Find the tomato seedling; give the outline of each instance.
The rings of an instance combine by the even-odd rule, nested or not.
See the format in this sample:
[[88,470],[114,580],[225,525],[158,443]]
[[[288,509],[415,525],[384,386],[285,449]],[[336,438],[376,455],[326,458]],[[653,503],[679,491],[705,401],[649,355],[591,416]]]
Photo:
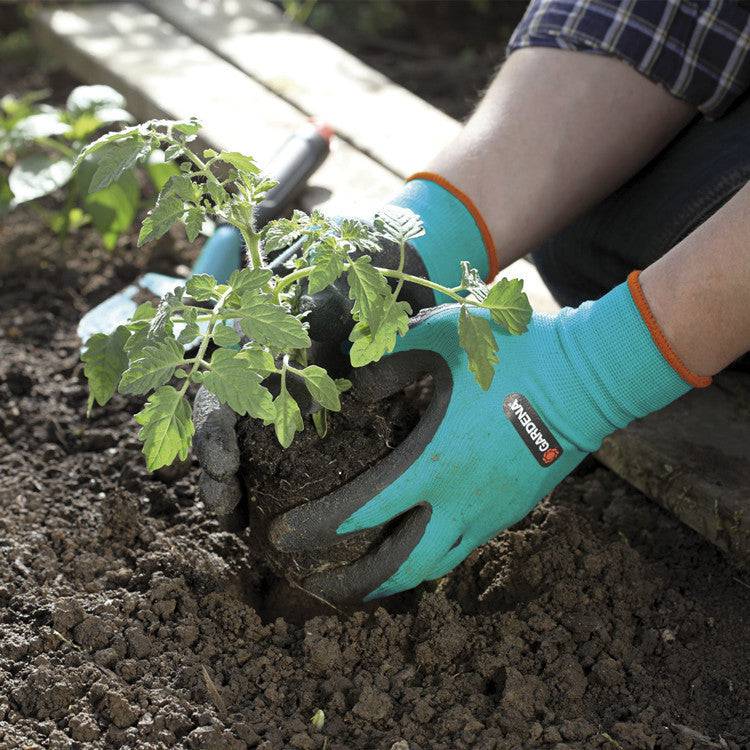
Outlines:
[[[166,182],[140,230],[139,245],[164,235],[174,223],[182,223],[190,241],[196,238],[205,219],[228,223],[240,230],[247,248],[247,267],[234,271],[226,284],[207,274],[193,276],[155,305],[144,301],[129,322],[108,335],[96,334],[88,340],[82,357],[90,391],[89,406],[105,404],[116,393],[149,395],[145,407],[136,416],[150,471],[188,456],[194,429],[191,406],[186,396],[190,383],[200,383],[239,415],[249,415],[274,428],[279,443],[286,449],[304,426],[301,410],[286,385],[290,373],[302,379],[313,400],[324,409],[340,411],[340,393],[349,386],[348,381],[332,379],[325,369],[307,360],[311,342],[299,301],[305,285],[309,293],[320,292],[345,275],[353,305],[350,359],[354,367],[364,366],[393,351],[398,336],[406,333],[411,309],[399,296],[405,282],[424,285],[462,304],[458,338],[481,388],[490,388],[499,349],[488,320],[471,313],[474,308],[487,308],[494,320],[512,334],[523,333],[532,313],[520,280],[502,279],[489,288],[469,265],[463,262],[461,283],[452,289],[404,272],[407,242],[425,234],[422,222],[413,212],[389,205],[376,216],[372,226],[354,219],[336,222],[317,211],[271,222],[260,232],[255,231],[252,212],[275,183],[262,174],[252,157],[236,152],[202,151],[200,156],[192,146],[201,127],[198,121],[154,120],[105,135],[82,150],[77,164],[98,155],[98,166],[91,180],[91,190],[104,190],[157,149],[180,170]],[[275,275],[266,264],[266,255],[287,247],[298,241],[301,249],[286,275]],[[398,246],[400,263],[393,269],[376,266],[381,238]],[[274,374],[280,385],[274,397],[265,381]],[[246,337],[244,344],[235,323]]]

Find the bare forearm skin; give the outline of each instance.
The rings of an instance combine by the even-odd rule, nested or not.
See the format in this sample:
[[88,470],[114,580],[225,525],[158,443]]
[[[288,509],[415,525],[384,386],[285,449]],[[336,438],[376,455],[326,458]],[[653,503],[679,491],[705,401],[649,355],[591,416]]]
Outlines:
[[492,233],[502,268],[536,248],[539,243],[616,189],[659,152],[693,117],[697,111],[619,60],[596,55],[542,48],[516,50],[503,66],[479,106],[455,141],[440,153],[429,167],[472,197]]
[[750,183],[746,185],[717,212],[669,252],[642,272],[640,276],[642,288],[656,319],[673,348],[691,370],[700,375],[713,375],[750,349]]

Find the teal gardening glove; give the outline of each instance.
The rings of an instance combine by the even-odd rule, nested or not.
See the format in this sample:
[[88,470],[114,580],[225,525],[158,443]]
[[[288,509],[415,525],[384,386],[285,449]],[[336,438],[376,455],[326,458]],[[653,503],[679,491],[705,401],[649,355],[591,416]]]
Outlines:
[[[439,176],[429,173],[418,173],[410,179],[390,204],[410,209],[420,216],[425,228],[425,234],[407,245],[406,271],[449,287],[458,285],[461,277],[460,260],[466,260],[485,278],[493,278],[497,271],[497,261],[488,230],[472,203],[463,193]],[[201,388],[196,397],[194,407],[196,430],[194,444],[197,457],[203,471],[199,483],[199,493],[206,506],[219,513],[230,513],[241,499],[240,484],[236,476],[240,463],[240,455],[235,433],[236,415],[207,390]],[[352,326],[348,289],[336,287],[302,301],[307,307],[311,338],[321,346],[320,352],[332,352],[332,359],[341,359],[341,344],[347,340]],[[428,288],[407,283],[399,297],[408,301],[414,312],[448,300],[439,298]],[[377,258],[378,265],[396,268],[399,260],[397,247],[384,245]],[[333,362],[317,361],[328,368]]]
[[482,392],[468,368],[466,356],[458,342],[456,305],[445,305],[419,314],[393,354],[355,373],[355,388],[364,398],[379,399],[395,393],[424,373],[433,375],[435,395],[422,419],[409,436],[390,455],[338,491],[285,513],[272,524],[271,539],[281,550],[291,552],[331,545],[344,535],[396,521],[381,547],[352,564],[307,578],[304,588],[334,602],[387,596],[448,573],[474,549],[522,518],[613,431],[668,404],[695,386],[706,386],[710,380],[691,374],[670,349],[651,314],[635,273],[601,299],[552,316],[534,315],[525,335],[512,336],[490,321],[499,347],[499,360],[490,389]]

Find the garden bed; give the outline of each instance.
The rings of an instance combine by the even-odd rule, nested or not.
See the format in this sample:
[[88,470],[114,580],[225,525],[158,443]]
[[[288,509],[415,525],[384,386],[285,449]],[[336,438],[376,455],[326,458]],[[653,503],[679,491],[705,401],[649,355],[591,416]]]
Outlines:
[[[749,586],[713,547],[595,463],[587,462],[526,520],[481,549],[439,583],[359,611],[335,611],[278,581],[256,556],[253,539],[224,531],[195,498],[196,466],[157,475],[147,474],[131,415],[139,400],[120,397],[85,419],[86,395],[75,330],[81,314],[149,269],[167,274],[192,261],[197,248],[171,235],[150,248],[136,250],[134,235],[122,238],[113,256],[100,249],[96,236],[85,228],[70,239],[66,256],[32,212],[19,211],[0,223],[0,633],[0,747],[281,748],[420,750],[527,747],[624,748],[741,748],[750,742]],[[2,91],[49,85],[61,99],[72,81],[16,66],[0,74]],[[309,722],[317,708],[326,714],[321,731]]]

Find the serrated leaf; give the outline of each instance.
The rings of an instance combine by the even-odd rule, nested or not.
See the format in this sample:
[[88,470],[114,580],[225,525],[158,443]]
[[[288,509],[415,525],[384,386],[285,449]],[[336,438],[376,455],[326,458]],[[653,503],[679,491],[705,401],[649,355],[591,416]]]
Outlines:
[[106,188],[135,166],[138,160],[150,150],[150,146],[139,137],[133,137],[112,143],[107,147],[98,160],[97,166],[87,190],[92,193]]
[[494,321],[505,328],[508,332],[515,335],[523,333],[526,329],[531,318],[532,310],[527,296],[523,291],[523,281],[519,279],[510,280],[506,278],[502,278],[491,287],[482,305],[489,309]]
[[103,135],[82,149],[75,161],[74,166],[74,170],[78,169],[81,163],[93,154],[98,153],[116,143],[120,141],[134,139],[139,139],[144,143],[141,132],[143,127],[142,125],[136,125],[117,131],[110,132]]
[[88,382],[89,392],[87,407],[87,415],[91,410],[94,404],[104,405],[109,401],[116,391],[122,374],[128,366],[128,357],[124,347],[131,334],[125,326],[119,326],[110,335],[99,333],[92,336],[86,341],[86,349],[80,357],[84,364],[84,374]]
[[153,343],[157,340],[169,335],[172,329],[171,315],[182,305],[182,301],[185,291],[185,287],[178,285],[174,290],[163,295],[156,310],[155,314],[150,322],[148,330],[148,335],[151,340],[149,343]]
[[8,177],[8,185],[14,196],[11,203],[12,207],[38,198],[49,194],[66,184],[70,179],[73,173],[73,165],[70,159],[62,157],[53,157],[43,153],[35,153],[22,158],[15,164]]
[[292,442],[296,432],[301,432],[305,427],[299,407],[293,397],[289,394],[283,381],[279,394],[273,401],[274,414],[273,419],[274,428],[277,439],[283,448],[287,448]]
[[168,382],[177,366],[183,363],[184,356],[183,349],[174,338],[169,337],[155,344],[146,346],[131,362],[129,368],[123,373],[118,390],[124,394],[144,394]]
[[175,222],[181,218],[184,208],[183,200],[174,194],[165,195],[162,191],[154,207],[149,213],[142,224],[138,239],[138,247],[142,246],[145,242],[157,239],[165,234]]
[[268,283],[274,273],[268,268],[243,268],[232,272],[229,279],[228,284],[238,295],[242,296],[250,292],[264,288]]
[[315,365],[311,365],[301,370],[301,374],[305,382],[306,387],[315,401],[323,407],[335,411],[340,411],[341,407],[338,388],[336,383],[323,368]]
[[248,415],[267,421],[275,420],[275,411],[271,394],[260,382],[260,377],[248,360],[229,350],[219,349],[214,352],[211,361],[211,370],[205,374],[203,385],[239,415]]
[[242,297],[240,309],[236,313],[243,331],[251,339],[276,351],[288,351],[292,349],[307,349],[311,344],[308,334],[301,321],[289,313],[284,308],[258,296],[253,297],[251,293]]
[[140,304],[136,309],[131,317],[131,321],[141,321],[150,320],[156,315],[156,309],[152,303],[147,301]]
[[311,255],[312,270],[308,278],[308,294],[314,294],[326,288],[339,278],[343,272],[345,255],[341,250],[328,244],[322,244]]
[[366,224],[360,221],[352,219],[343,219],[339,225],[339,237],[342,242],[350,246],[348,250],[358,249],[365,253],[377,253],[382,249],[373,232],[372,228]]
[[254,344],[247,344],[237,355],[237,357],[248,360],[254,370],[263,376],[267,375],[277,370],[273,357],[267,350],[260,349]]
[[191,407],[185,398],[172,386],[164,385],[150,396],[143,410],[135,415],[136,422],[142,426],[138,436],[144,443],[143,451],[146,457],[148,470],[152,471],[170,464],[177,458],[187,459],[194,432]]
[[206,301],[212,299],[217,285],[216,279],[209,274],[196,274],[189,278],[186,283],[185,288],[186,292],[194,299],[198,301]]
[[409,209],[389,204],[380,210],[376,215],[373,223],[378,234],[398,244],[412,240],[425,234],[423,223],[418,215]]
[[379,360],[384,354],[392,352],[395,346],[398,334],[403,335],[408,331],[408,321],[411,310],[408,302],[392,300],[386,305],[379,329],[374,333],[366,323],[357,323],[352,331],[350,339],[353,343],[350,352],[350,359],[353,367],[360,367]]
[[229,194],[219,182],[212,176],[207,179],[204,189],[216,205],[223,205],[230,198]]
[[295,211],[291,219],[282,218],[269,222],[264,228],[262,234],[263,244],[264,248],[267,253],[273,253],[290,246],[302,236],[308,224],[308,217],[301,212]]
[[181,311],[183,320],[182,329],[177,337],[177,342],[183,347],[195,341],[201,332],[197,322],[198,310],[193,307],[187,307]]
[[488,390],[494,377],[494,369],[499,360],[497,355],[498,347],[489,323],[485,318],[469,314],[466,306],[462,304],[459,316],[458,330],[459,336],[459,343],[468,356],[468,369],[473,372],[479,384],[484,390]]
[[254,175],[259,174],[260,170],[252,157],[243,154],[239,152],[221,152],[218,156],[223,161],[233,166],[239,171]]
[[171,125],[173,129],[185,135],[191,136],[197,134],[202,127],[202,123],[194,117],[188,120],[160,121],[153,121],[159,125]]
[[226,347],[230,347],[235,346],[240,343],[241,338],[239,334],[235,331],[233,327],[229,325],[223,325],[219,324],[214,328],[212,336],[214,342],[217,346]]
[[203,211],[197,207],[192,207],[188,209],[184,221],[188,241],[192,242],[197,238],[201,231],[203,223]]
[[347,278],[350,288],[349,297],[354,300],[352,314],[356,321],[366,324],[372,333],[376,333],[384,317],[384,308],[386,303],[391,295],[391,290],[385,278],[373,267],[369,256],[365,255],[351,261],[347,274]]

